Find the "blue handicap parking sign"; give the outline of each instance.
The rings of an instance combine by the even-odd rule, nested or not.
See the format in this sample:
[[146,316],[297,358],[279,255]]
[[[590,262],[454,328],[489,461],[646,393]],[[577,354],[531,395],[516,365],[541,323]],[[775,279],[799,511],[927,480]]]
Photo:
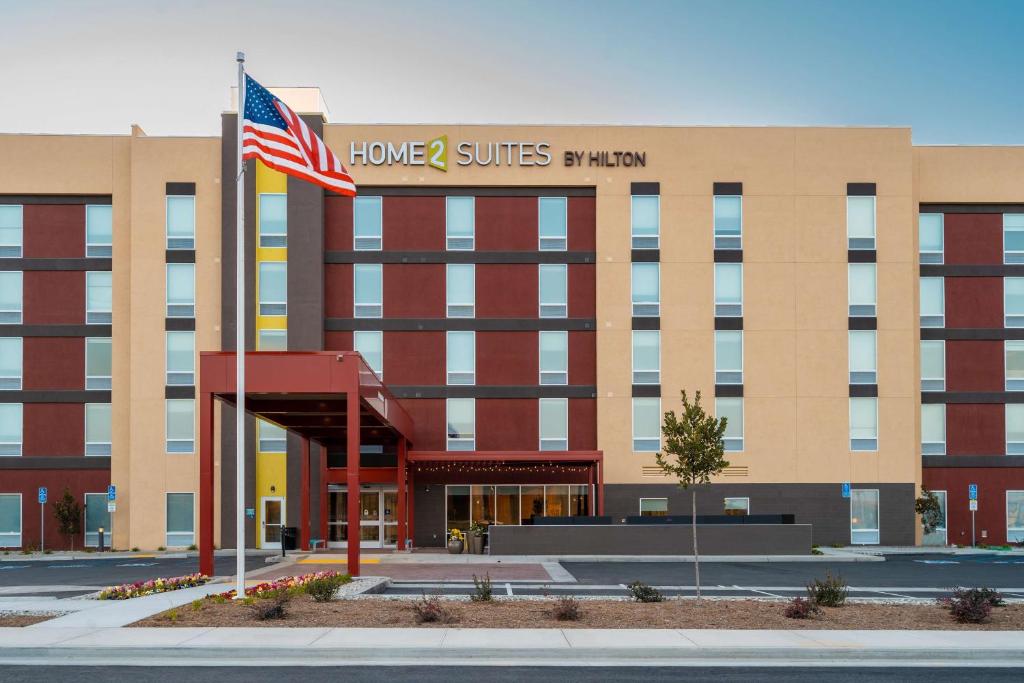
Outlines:
[[978,489],[977,484],[969,484],[969,500],[978,500]]
[[842,483],[842,498],[851,498],[851,483]]
[[41,504],[46,504],[48,496],[48,491],[47,487],[39,487],[38,492],[38,502]]
[[107,488],[107,497],[108,501],[116,501],[116,490],[115,486],[111,484]]

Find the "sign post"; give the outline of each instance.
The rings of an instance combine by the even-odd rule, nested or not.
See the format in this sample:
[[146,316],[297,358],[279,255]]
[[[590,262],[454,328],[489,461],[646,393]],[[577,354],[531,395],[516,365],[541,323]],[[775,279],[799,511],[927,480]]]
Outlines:
[[38,501],[40,505],[40,550],[41,552],[45,550],[45,537],[44,514],[44,509],[48,496],[48,491],[47,487],[39,487],[38,492]]
[[974,547],[976,542],[975,533],[975,514],[978,508],[978,489],[977,484],[971,483],[969,486],[969,509],[971,513],[972,527],[972,547]]

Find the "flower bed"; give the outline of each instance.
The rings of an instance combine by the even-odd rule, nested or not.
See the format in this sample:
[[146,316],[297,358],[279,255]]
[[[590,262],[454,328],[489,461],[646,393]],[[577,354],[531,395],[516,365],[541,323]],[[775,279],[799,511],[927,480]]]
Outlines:
[[211,577],[198,573],[179,577],[156,579],[109,587],[101,591],[98,597],[102,600],[122,600],[171,591],[203,585],[209,581]]
[[[335,571],[324,571],[302,575],[282,577],[269,582],[264,582],[245,589],[245,596],[250,597],[259,597],[282,590],[301,588],[311,581],[336,576],[343,576],[347,579],[343,583],[349,583],[352,578],[348,575],[343,575]],[[217,598],[235,598],[237,592],[233,589],[216,595]]]

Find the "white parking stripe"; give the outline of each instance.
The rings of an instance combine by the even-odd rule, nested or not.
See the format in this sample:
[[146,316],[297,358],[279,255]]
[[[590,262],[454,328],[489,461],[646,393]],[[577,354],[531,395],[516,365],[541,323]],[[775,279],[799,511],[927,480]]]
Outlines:
[[765,591],[752,588],[745,588],[734,584],[733,588],[738,590],[742,590],[761,594],[776,598],[782,598],[782,596],[772,593]]
[[510,583],[506,583],[505,585],[507,594],[509,596],[513,596],[513,593],[512,588]]

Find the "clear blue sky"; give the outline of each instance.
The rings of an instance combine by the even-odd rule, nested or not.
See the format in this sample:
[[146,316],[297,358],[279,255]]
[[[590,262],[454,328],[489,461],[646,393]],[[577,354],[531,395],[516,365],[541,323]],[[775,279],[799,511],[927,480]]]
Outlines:
[[266,85],[319,85],[330,108],[332,122],[619,123],[738,125],[887,125],[912,127],[917,144],[1024,144],[1024,1],[721,1],[588,1],[361,2],[177,1],[0,0],[0,79],[5,107],[0,108],[0,132],[63,132],[126,133],[137,122],[150,134],[215,134],[235,76],[234,52],[246,50],[251,74]]

